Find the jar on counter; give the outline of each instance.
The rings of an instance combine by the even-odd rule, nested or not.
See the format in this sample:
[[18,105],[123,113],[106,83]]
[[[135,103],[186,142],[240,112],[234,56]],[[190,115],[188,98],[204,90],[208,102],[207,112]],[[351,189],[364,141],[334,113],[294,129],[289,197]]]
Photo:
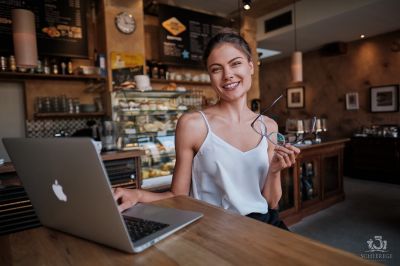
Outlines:
[[7,71],[7,58],[5,56],[1,56],[0,59],[0,71]]
[[12,55],[11,55],[9,59],[9,69],[13,72],[15,72],[17,70],[15,57]]
[[151,72],[151,74],[152,78],[157,79],[159,79],[159,70],[157,65],[153,65]]
[[72,73],[73,75],[73,66],[71,61],[68,61],[67,66],[67,73],[71,75]]
[[74,113],[80,113],[80,103],[79,98],[74,98],[73,101]]
[[36,68],[36,72],[39,73],[43,73],[44,72],[43,65],[41,60],[38,60],[37,67]]
[[66,74],[66,70],[67,66],[65,62],[61,62],[61,74],[64,75]]
[[44,61],[44,67],[43,65],[44,74],[50,74],[50,67],[48,58],[45,58]]
[[53,62],[52,67],[52,74],[58,74],[58,66],[56,62]]

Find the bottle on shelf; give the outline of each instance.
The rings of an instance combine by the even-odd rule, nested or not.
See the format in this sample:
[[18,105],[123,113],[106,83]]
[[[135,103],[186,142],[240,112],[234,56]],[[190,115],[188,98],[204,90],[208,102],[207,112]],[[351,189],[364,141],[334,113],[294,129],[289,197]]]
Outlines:
[[159,79],[160,78],[159,75],[159,69],[157,65],[158,64],[153,64],[151,70],[151,78],[155,79]]
[[42,61],[39,59],[38,58],[38,63],[36,69],[35,68],[36,73],[39,73],[40,74],[44,72],[43,65]]
[[160,79],[166,79],[166,75],[167,69],[166,65],[159,65],[158,70],[159,75],[158,75]]
[[59,73],[58,66],[56,59],[53,59],[52,62],[51,66],[51,70],[52,74],[57,74]]
[[71,75],[73,74],[73,67],[72,62],[70,59],[67,64],[67,72],[70,76]]
[[46,57],[45,56],[43,66],[44,74],[50,74],[50,66],[49,59]]
[[13,72],[15,72],[17,70],[15,58],[12,54],[9,58],[9,69]]
[[64,75],[67,73],[66,70],[67,66],[65,62],[63,62],[65,61],[61,62],[60,67],[61,65],[61,74]]
[[4,72],[8,70],[7,63],[7,58],[5,56],[1,56],[0,59],[0,71]]

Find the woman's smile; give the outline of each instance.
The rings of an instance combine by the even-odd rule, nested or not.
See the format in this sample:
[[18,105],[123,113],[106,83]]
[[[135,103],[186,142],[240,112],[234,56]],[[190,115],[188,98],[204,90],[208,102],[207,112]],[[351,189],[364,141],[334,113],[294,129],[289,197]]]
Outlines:
[[222,86],[222,88],[224,88],[226,90],[233,90],[237,88],[239,86],[240,82],[232,82],[228,83]]

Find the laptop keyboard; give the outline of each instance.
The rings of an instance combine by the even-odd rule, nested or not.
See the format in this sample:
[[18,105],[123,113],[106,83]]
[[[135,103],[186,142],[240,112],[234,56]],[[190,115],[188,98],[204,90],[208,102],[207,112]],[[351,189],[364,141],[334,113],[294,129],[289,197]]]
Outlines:
[[143,238],[164,228],[170,225],[162,223],[142,219],[133,217],[124,217],[125,222],[132,241],[134,242]]

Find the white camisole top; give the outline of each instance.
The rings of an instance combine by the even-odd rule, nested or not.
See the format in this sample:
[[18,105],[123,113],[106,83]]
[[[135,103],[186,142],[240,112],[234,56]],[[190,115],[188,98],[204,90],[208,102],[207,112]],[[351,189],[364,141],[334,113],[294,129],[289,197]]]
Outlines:
[[268,212],[268,205],[266,200],[262,195],[262,190],[266,181],[266,177],[269,166],[268,150],[268,142],[264,136],[256,147],[248,151],[244,152],[231,145],[213,133],[204,113],[200,111],[208,130],[207,135],[199,150],[194,158],[192,168],[191,196],[195,198],[237,213],[244,215],[255,212],[264,214]]

